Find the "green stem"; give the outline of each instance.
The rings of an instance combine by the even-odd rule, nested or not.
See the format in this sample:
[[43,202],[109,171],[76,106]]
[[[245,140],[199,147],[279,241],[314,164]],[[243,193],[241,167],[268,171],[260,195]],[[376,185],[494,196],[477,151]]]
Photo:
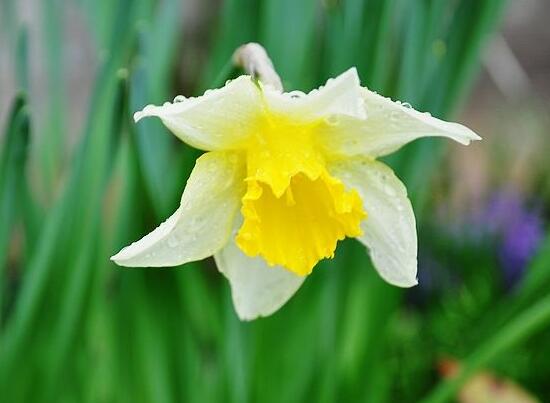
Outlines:
[[535,333],[541,328],[550,322],[550,293],[533,306],[525,311],[501,330],[483,344],[466,359],[459,373],[454,377],[442,383],[433,390],[423,401],[425,403],[436,403],[449,401],[457,392],[462,385],[475,373],[488,364],[497,357]]

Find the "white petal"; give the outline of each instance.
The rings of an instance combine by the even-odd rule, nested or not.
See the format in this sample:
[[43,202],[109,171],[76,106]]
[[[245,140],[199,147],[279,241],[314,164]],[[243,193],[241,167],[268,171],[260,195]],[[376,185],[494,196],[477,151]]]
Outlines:
[[261,102],[260,91],[249,76],[241,76],[229,82],[222,88],[208,91],[202,96],[194,98],[184,98],[179,102],[167,103],[163,106],[150,105],[134,115],[136,122],[144,117],[156,116],[179,138],[186,143],[196,148],[206,150],[216,150],[234,148],[250,134],[250,125],[261,110]]
[[327,152],[331,154],[351,156],[360,155],[375,157],[386,155],[395,151],[404,145],[418,138],[437,136],[449,138],[467,146],[472,140],[481,140],[479,136],[467,127],[456,123],[448,122],[435,118],[427,113],[418,112],[408,105],[393,101],[363,87],[362,92],[367,118],[362,120],[352,118],[342,117],[332,124],[320,129],[320,140]]
[[357,238],[368,247],[373,264],[383,279],[394,285],[402,287],[409,287],[417,284],[416,276],[417,272],[417,239],[415,219],[411,204],[407,196],[406,188],[389,167],[380,162],[361,158],[356,158],[331,164],[330,171],[350,188],[355,189],[362,198],[367,217],[362,223],[363,235]]
[[238,316],[242,320],[250,320],[271,315],[283,306],[294,294],[306,278],[299,276],[279,266],[270,267],[261,257],[249,258],[236,245],[232,240],[219,252],[214,256],[218,269],[223,273],[230,283],[233,303]]
[[321,87],[306,94],[296,91],[285,93],[281,93],[269,87],[264,87],[265,94],[267,103],[272,110],[286,115],[300,121],[311,121],[336,115],[343,115],[350,116],[361,119],[365,117],[365,110],[363,104],[363,100],[361,95],[362,91],[356,68],[351,68],[335,78],[328,80],[325,86]]
[[205,154],[198,159],[185,188],[180,206],[174,214],[152,232],[124,249],[110,259],[122,266],[145,267],[176,266],[188,262],[203,259],[214,254],[226,244],[230,235],[244,189],[244,170],[242,162],[233,153],[211,152]]

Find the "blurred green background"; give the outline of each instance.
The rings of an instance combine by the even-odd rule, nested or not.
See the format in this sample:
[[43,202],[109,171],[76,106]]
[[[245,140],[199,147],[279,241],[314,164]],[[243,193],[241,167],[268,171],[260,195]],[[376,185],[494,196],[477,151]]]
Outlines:
[[[446,402],[505,402],[550,401],[550,239],[546,234],[550,197],[548,130],[549,72],[548,4],[543,0],[416,0],[134,0],[0,0],[0,345],[0,402]],[[179,142],[154,119],[134,124],[131,115],[148,103],[162,103],[179,94],[196,95],[238,74],[229,63],[234,48],[248,41],[258,41],[266,47],[287,89],[308,90],[352,66],[357,66],[363,85],[442,118],[456,119],[477,131],[485,140],[466,149],[434,138],[414,142],[386,160],[408,186],[417,217],[419,236],[419,286],[405,291],[380,281],[362,247],[354,241],[342,242],[334,260],[322,262],[295,297],[274,316],[249,323],[239,323],[231,304],[229,286],[210,260],[172,269],[127,269],[114,266],[108,259],[115,251],[153,229],[175,209],[198,152]]]

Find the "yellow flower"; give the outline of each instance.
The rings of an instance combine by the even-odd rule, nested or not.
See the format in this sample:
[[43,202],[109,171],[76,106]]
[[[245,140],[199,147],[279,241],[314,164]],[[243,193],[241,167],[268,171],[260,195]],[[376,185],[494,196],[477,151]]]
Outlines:
[[241,76],[219,89],[208,91],[202,96],[160,106],[149,106],[134,115],[136,121],[149,116],[157,116],[182,141],[207,152],[198,159],[185,189],[177,211],[155,230],[111,257],[117,264],[125,266],[175,266],[214,255],[218,268],[229,280],[237,313],[243,321],[272,314],[293,295],[320,259],[333,257],[338,240],[354,236],[367,247],[375,267],[386,282],[406,288],[416,284],[417,260],[417,241],[414,214],[404,186],[390,168],[376,159],[419,137],[444,136],[465,144],[480,138],[465,126],[440,120],[362,88],[356,70],[352,68],[309,94],[298,92],[282,93],[247,76]]

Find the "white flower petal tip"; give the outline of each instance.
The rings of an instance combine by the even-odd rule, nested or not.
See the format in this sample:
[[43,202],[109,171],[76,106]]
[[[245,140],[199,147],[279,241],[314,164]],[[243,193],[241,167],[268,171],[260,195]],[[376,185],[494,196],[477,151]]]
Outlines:
[[110,259],[119,265],[130,267],[159,267],[178,266],[188,262],[201,260],[212,255],[224,247],[228,241],[240,203],[240,197],[244,190],[243,185],[244,170],[242,165],[232,152],[210,152],[203,155],[198,159],[185,188],[179,208],[167,220],[146,236],[123,249]]
[[353,104],[353,108],[348,112],[343,114],[355,117],[357,119],[363,120],[367,118],[367,114],[368,112],[364,106],[364,102],[363,98],[361,94],[362,89],[360,79],[356,67],[352,67],[333,80],[337,83],[336,79],[340,81],[346,83],[352,96],[356,96],[355,101]]
[[[410,288],[414,287],[418,285],[418,280],[416,277],[410,278],[402,277],[404,278],[394,278],[396,277],[387,278],[383,277],[384,280],[390,284],[397,287],[404,288]],[[411,270],[404,269],[405,273],[406,272]]]
[[391,282],[386,279],[383,278],[384,281],[393,286],[401,288],[410,288],[414,287],[418,285],[418,281],[416,280],[412,281],[394,282],[396,281]]
[[348,188],[355,189],[361,197],[367,216],[361,225],[363,235],[356,238],[366,246],[374,266],[382,278],[390,284],[401,287],[411,287],[417,284],[417,241],[416,224],[413,210],[405,187],[389,167],[380,162],[365,158],[355,157],[331,163],[330,172],[344,183]]
[[411,288],[418,285],[417,270],[416,253],[414,253],[414,257],[411,255],[396,256],[401,252],[392,252],[386,251],[386,256],[380,256],[378,252],[388,246],[379,244],[374,247],[378,249],[374,254],[372,249],[368,247],[367,242],[373,245],[372,240],[364,238],[361,240],[366,246],[374,266],[381,278],[388,283],[394,286],[402,288]]
[[133,267],[131,266],[127,266],[124,264],[125,260],[124,251],[125,248],[124,248],[121,250],[116,254],[110,257],[110,261],[111,261],[117,265],[123,267]]
[[160,107],[153,105],[146,105],[143,110],[134,113],[133,118],[134,118],[134,122],[138,122],[145,117],[154,116],[158,116]]
[[361,88],[361,98],[364,103],[365,119],[358,119],[354,117],[343,116],[331,122],[321,129],[319,133],[319,142],[327,154],[339,157],[367,156],[371,158],[377,158],[390,154],[410,142],[423,137],[445,137],[467,146],[472,141],[481,140],[480,136],[470,129],[460,124],[446,121],[433,117],[429,113],[416,111],[409,104],[391,100],[365,88]]
[[[184,260],[178,259],[177,255],[167,256],[162,255],[170,255],[163,246],[173,245],[175,246],[176,238],[168,240],[168,238],[174,231],[181,216],[181,211],[179,208],[175,213],[153,231],[141,239],[123,248],[116,254],[109,259],[122,267],[158,267],[175,266],[184,263]],[[159,256],[161,260],[158,260]]]
[[357,89],[360,97],[361,85],[359,76],[356,67],[351,67],[337,76],[332,78],[329,78],[324,86],[312,91],[312,92],[321,90],[328,87],[336,87],[342,85],[344,85],[351,89]]
[[366,115],[360,82],[356,68],[351,68],[334,78],[328,79],[324,86],[312,90],[307,94],[301,91],[280,92],[272,89],[267,86],[261,85],[267,102],[272,110],[276,112],[281,113],[299,121],[317,120],[321,118],[328,119],[333,116],[345,116],[352,117],[356,119],[364,119]]
[[110,260],[117,265],[123,267],[151,267],[149,266],[142,266],[132,265],[131,263],[127,263],[131,260],[132,256],[127,253],[126,248],[124,248],[121,250],[116,254],[110,257]]
[[461,124],[442,120],[434,117],[428,112],[420,112],[408,107],[404,107],[406,113],[408,113],[412,118],[420,120],[425,124],[432,127],[433,129],[431,134],[427,133],[426,136],[440,136],[449,138],[463,145],[468,145],[473,141],[483,140],[479,135],[469,128]]
[[116,254],[110,257],[110,260],[117,265],[123,267],[149,267],[147,266],[139,266],[126,263],[132,258],[131,254],[128,254],[127,249],[129,247],[125,247],[122,249]]
[[390,98],[387,98],[365,88],[364,89],[364,97],[367,110],[371,109],[375,110],[383,116],[385,113],[389,126],[389,130],[407,137],[406,140],[410,141],[417,138],[436,136],[446,137],[465,145],[469,145],[471,141],[477,140],[481,140],[481,137],[467,127],[458,123],[447,121],[433,117],[429,112],[421,112],[413,108],[409,103],[398,101],[394,101]]
[[280,309],[296,292],[305,280],[305,276],[299,276],[279,266],[270,266],[260,257],[251,258],[245,255],[232,240],[222,250],[215,255],[216,264],[219,270],[229,280],[233,304],[238,317],[243,321],[251,321],[263,317],[270,316]]
[[306,96],[315,97],[322,97],[331,102],[332,106],[330,111],[332,115],[340,115],[349,116],[361,120],[367,118],[367,112],[364,106],[364,101],[362,95],[362,89],[360,79],[356,68],[352,67],[342,73],[338,76],[327,80],[326,84],[318,89],[313,90]]
[[454,140],[464,145],[469,145],[473,141],[481,141],[482,137],[469,128],[458,123],[446,122],[450,125],[456,126],[456,130],[455,132],[456,136]]
[[250,77],[244,75],[229,81],[222,88],[207,90],[202,96],[186,98],[180,95],[175,97],[172,103],[167,102],[160,106],[148,105],[134,114],[134,120],[137,122],[145,117],[155,116],[160,118],[165,126],[177,137],[193,147],[206,151],[234,149],[236,144],[240,144],[252,129],[255,119],[261,108],[261,101],[260,92]]

